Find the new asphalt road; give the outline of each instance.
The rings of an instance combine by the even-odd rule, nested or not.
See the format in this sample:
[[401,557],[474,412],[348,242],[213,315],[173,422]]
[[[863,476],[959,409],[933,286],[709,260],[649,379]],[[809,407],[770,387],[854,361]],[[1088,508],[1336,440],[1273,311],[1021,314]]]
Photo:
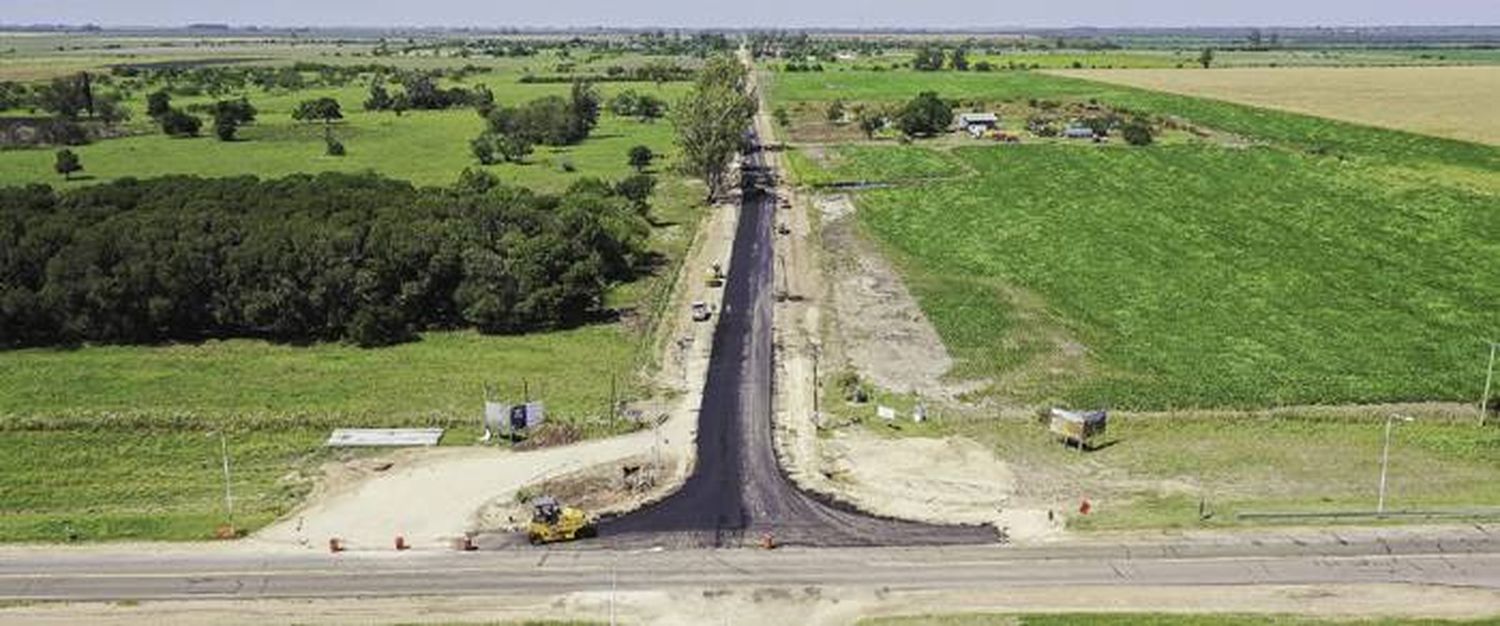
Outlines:
[[680,490],[658,504],[602,525],[601,539],[616,546],[656,545],[720,547],[758,543],[768,535],[781,545],[826,546],[889,546],[992,543],[998,538],[992,527],[950,527],[876,518],[837,503],[824,501],[796,488],[780,469],[772,441],[773,344],[772,339],[774,277],[772,225],[776,208],[773,174],[766,171],[762,155],[756,152],[746,160],[741,211],[700,412],[695,469]]

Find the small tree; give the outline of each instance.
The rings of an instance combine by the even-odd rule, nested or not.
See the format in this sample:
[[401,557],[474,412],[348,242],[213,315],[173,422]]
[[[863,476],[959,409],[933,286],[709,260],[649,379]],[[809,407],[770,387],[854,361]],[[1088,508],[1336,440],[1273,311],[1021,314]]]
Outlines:
[[952,69],[956,71],[967,71],[969,67],[966,48],[960,47],[955,49],[952,53],[950,61]]
[[321,120],[325,126],[331,125],[332,122],[343,118],[340,105],[337,100],[329,97],[323,97],[312,100],[301,101],[291,115],[294,120],[306,122]]
[[342,157],[346,155],[346,147],[329,132],[325,136],[325,153],[327,156]]
[[215,134],[222,141],[233,141],[238,128],[242,124],[254,121],[257,111],[244,97],[236,100],[224,100],[216,102],[211,109],[213,117]]
[[636,145],[629,149],[628,154],[628,159],[629,165],[639,173],[644,172],[650,165],[655,155],[649,147],[644,145]]
[[640,96],[636,103],[635,113],[640,121],[648,123],[653,123],[664,116],[668,107],[664,100],[648,94],[645,94]]
[[826,117],[829,122],[839,123],[843,120],[845,113],[845,107],[842,99],[836,99],[828,105],[826,112]]
[[216,117],[214,123],[214,132],[220,141],[228,142],[234,140],[238,125],[233,119]]
[[897,117],[897,124],[906,136],[931,136],[943,131],[952,123],[952,108],[933,92],[923,92],[906,104]]
[[164,134],[175,137],[194,137],[198,135],[202,125],[202,119],[176,108],[171,108],[158,119]]
[[878,111],[870,109],[865,109],[860,112],[858,118],[858,124],[860,129],[865,135],[867,139],[873,139],[874,135],[881,130],[885,126],[886,122],[885,116]]
[[1153,141],[1153,134],[1150,125],[1138,119],[1129,122],[1121,128],[1121,133],[1125,141],[1131,145],[1140,146],[1150,145]]
[[779,106],[774,109],[772,114],[775,121],[780,127],[788,127],[790,123],[789,115],[785,108]]
[[129,111],[122,106],[117,98],[112,96],[102,96],[94,100],[95,114],[106,126],[112,127],[120,122],[128,120],[130,116]]
[[1214,50],[1211,48],[1204,48],[1200,54],[1197,62],[1205,69],[1209,69],[1215,58]]
[[533,144],[525,135],[516,133],[497,133],[495,137],[495,147],[507,162],[519,163],[533,151]]
[[496,138],[493,132],[486,131],[471,141],[471,151],[479,162],[483,165],[491,165],[495,163],[497,154]]
[[73,173],[80,171],[84,169],[79,158],[76,153],[69,149],[57,150],[54,167],[55,171],[65,177],[65,180],[70,180]]
[[154,119],[159,119],[171,110],[171,96],[164,90],[159,90],[147,95],[147,110],[148,116]]
[[649,212],[649,199],[656,186],[656,178],[646,174],[636,174],[619,181],[615,186],[616,193],[630,201],[638,213],[644,216]]
[[365,110],[380,111],[392,108],[393,100],[382,83],[382,77],[378,76],[371,83],[369,98],[363,104]]

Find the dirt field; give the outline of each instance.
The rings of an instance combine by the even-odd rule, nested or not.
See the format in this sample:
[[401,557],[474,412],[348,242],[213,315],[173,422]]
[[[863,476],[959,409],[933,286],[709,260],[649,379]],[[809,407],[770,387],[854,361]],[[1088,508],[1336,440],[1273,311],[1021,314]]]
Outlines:
[[1500,98],[1500,67],[1387,67],[1379,68],[1261,68],[1197,70],[1079,70],[1055,72],[1064,75],[1174,93],[1211,98],[1468,141],[1500,145],[1500,115],[1486,114]]

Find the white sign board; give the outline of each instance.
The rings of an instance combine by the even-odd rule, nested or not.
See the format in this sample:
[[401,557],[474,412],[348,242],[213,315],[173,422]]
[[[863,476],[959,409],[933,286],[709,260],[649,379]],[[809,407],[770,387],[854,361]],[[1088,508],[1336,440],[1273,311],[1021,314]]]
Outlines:
[[897,418],[897,413],[894,408],[883,406],[877,406],[877,416],[882,419],[889,420],[893,420]]
[[349,428],[334,430],[325,445],[329,447],[411,446],[433,446],[438,444],[444,430],[440,428],[374,429]]

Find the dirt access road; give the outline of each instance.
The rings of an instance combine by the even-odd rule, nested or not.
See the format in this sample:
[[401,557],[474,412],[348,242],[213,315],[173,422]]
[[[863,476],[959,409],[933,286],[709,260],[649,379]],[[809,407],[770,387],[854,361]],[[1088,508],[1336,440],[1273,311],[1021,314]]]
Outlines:
[[992,543],[998,538],[992,526],[944,526],[879,518],[801,491],[784,474],[776,456],[772,432],[772,323],[774,284],[772,223],[775,211],[774,176],[768,172],[763,156],[757,152],[747,157],[740,219],[699,417],[694,471],[680,490],[659,503],[601,525],[601,538],[616,545],[738,546],[759,544],[767,533],[782,545],[839,546],[918,545]]

